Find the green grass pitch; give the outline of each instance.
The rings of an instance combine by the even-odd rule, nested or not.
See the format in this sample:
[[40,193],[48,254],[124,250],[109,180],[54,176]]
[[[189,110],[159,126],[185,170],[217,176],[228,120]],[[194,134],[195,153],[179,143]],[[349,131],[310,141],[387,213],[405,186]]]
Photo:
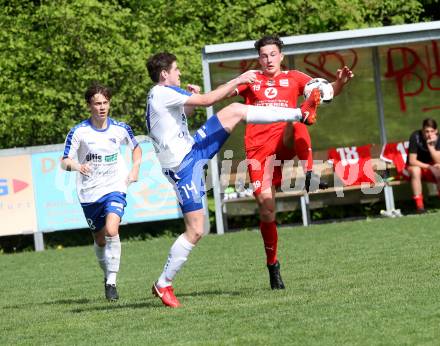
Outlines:
[[121,270],[118,279],[120,302],[108,303],[103,296],[102,275],[95,260],[93,248],[88,246],[0,256],[0,345],[41,345],[45,344],[90,345],[399,345],[438,345],[440,340],[440,213],[396,219],[378,219],[279,229],[279,254],[286,291],[270,291],[262,242],[257,231],[234,232],[223,236],[209,235],[202,240],[175,281],[175,291],[184,307],[180,309],[165,308],[150,292],[151,284],[159,275],[173,239],[164,237],[143,241],[123,241]]

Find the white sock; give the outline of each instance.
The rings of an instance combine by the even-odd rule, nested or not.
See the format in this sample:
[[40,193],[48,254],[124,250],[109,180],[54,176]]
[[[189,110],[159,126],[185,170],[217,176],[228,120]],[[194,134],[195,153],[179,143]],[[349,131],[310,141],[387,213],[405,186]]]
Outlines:
[[116,285],[116,276],[119,270],[121,254],[121,245],[119,235],[111,237],[105,237],[106,241],[105,251],[105,255],[107,271],[106,276],[107,280],[106,283],[109,284]]
[[297,122],[302,120],[302,114],[300,108],[290,108],[267,106],[263,107],[259,106],[248,106],[246,117],[246,122],[254,124],[261,124],[277,122]]
[[163,287],[170,286],[175,276],[182,267],[187,260],[189,254],[195,245],[189,242],[182,233],[176,240],[172,246],[169,253],[167,261],[164,267],[164,269],[157,282],[157,287]]
[[106,284],[109,285],[116,285],[116,282],[117,272],[108,272],[107,275]]
[[100,267],[103,271],[105,276],[107,271],[106,266],[105,251],[105,247],[101,247],[96,244],[96,241],[94,244],[94,248],[98,263]]

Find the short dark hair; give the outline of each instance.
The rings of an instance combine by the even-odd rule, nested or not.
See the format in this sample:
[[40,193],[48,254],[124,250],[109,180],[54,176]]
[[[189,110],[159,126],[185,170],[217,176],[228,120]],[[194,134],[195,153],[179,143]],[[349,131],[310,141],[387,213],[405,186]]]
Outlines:
[[280,38],[276,35],[266,35],[268,36],[264,36],[255,42],[254,46],[258,53],[259,53],[261,48],[268,45],[276,45],[279,49],[281,53],[281,51],[284,44]]
[[162,71],[169,71],[172,65],[177,59],[175,55],[167,52],[162,52],[154,55],[149,58],[147,62],[147,67],[149,75],[152,81],[156,83],[160,82],[160,75]]
[[422,128],[430,127],[434,129],[437,129],[437,122],[432,118],[427,118],[423,120]]
[[88,88],[85,93],[84,96],[87,103],[90,104],[95,94],[102,94],[106,99],[110,101],[112,96],[111,89],[97,82],[93,82]]

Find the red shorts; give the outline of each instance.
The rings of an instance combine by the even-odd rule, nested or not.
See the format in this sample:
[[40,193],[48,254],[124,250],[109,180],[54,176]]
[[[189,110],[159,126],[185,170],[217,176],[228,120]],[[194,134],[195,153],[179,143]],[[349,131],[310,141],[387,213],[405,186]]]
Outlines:
[[[437,180],[435,176],[429,168],[421,168],[421,177],[422,181],[434,183],[437,183]],[[403,177],[407,180],[409,181],[411,178],[407,168],[407,166],[405,171],[404,169]]]
[[270,190],[272,186],[280,186],[282,179],[282,168],[281,163],[285,160],[292,160],[296,155],[301,160],[306,162],[305,166],[307,170],[311,170],[313,163],[310,137],[307,129],[305,125],[300,123],[295,123],[294,141],[295,145],[291,148],[286,147],[283,143],[283,133],[267,142],[264,146],[246,151],[246,157],[248,161],[248,170],[251,182],[253,186],[254,195],[257,195],[264,191]]

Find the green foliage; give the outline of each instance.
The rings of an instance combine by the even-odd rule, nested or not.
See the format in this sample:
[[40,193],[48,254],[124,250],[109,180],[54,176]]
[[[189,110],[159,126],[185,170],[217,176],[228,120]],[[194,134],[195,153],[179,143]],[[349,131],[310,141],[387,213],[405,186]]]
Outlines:
[[[227,1],[203,0],[154,0],[146,1],[124,0],[117,1],[79,0],[39,1],[12,1],[0,0],[0,136],[0,148],[56,143],[62,142],[69,128],[87,116],[82,94],[90,82],[96,80],[108,85],[114,90],[112,114],[120,120],[127,121],[138,134],[144,131],[144,114],[146,91],[152,85],[146,73],[145,62],[150,54],[165,50],[175,52],[183,69],[182,81],[202,84],[202,78],[200,54],[203,47],[209,44],[255,39],[264,34],[277,33],[282,36],[350,29],[364,27],[415,22],[424,17],[432,18],[437,0],[421,2],[416,0],[390,0],[378,2],[369,0],[333,0],[324,2],[316,0],[257,0],[250,2],[246,0]],[[205,118],[204,111],[199,111],[190,124],[197,127]]]
[[15,8],[7,7],[3,9],[2,18],[3,28],[1,32],[0,84],[2,91],[0,97],[2,146],[22,146],[61,142],[70,127],[84,118],[86,113],[83,94],[90,81],[98,80],[108,85],[115,91],[113,113],[117,115],[123,115],[122,119],[141,127],[142,107],[145,101],[145,91],[147,87],[145,75],[145,57],[149,54],[147,40],[150,30],[146,24],[133,15],[129,9],[108,3],[100,3],[94,0],[80,0],[72,2],[50,2],[40,5],[28,5],[13,15]]

